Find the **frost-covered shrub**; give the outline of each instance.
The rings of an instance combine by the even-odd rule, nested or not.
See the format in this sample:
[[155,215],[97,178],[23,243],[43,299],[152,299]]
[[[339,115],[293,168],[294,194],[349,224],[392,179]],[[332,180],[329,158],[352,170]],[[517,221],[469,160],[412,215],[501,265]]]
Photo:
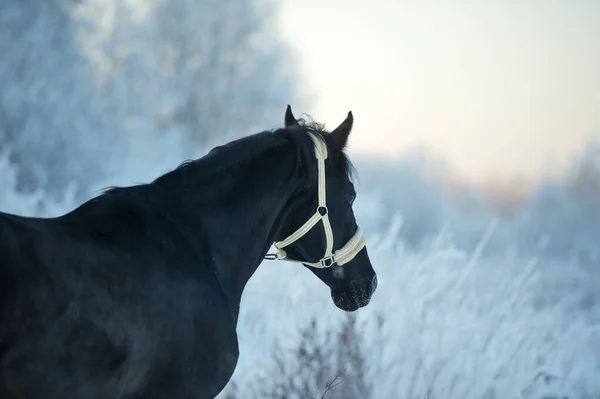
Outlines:
[[347,315],[336,330],[330,329],[324,330],[318,327],[322,323],[314,316],[309,324],[300,328],[298,341],[293,343],[293,347],[288,347],[290,343],[280,343],[278,337],[270,356],[271,364],[263,370],[246,390],[245,395],[252,393],[255,397],[270,399],[291,399],[316,398],[341,399],[350,398],[372,398],[373,383],[367,374],[369,366],[361,332],[353,315]]

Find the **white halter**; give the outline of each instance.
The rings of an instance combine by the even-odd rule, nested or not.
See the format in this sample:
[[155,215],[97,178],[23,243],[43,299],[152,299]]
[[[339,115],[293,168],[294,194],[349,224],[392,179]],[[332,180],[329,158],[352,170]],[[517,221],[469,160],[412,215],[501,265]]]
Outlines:
[[[326,204],[325,163],[328,154],[326,144],[311,133],[310,136],[315,145],[315,152],[318,163],[318,208],[313,216],[292,234],[282,241],[273,244],[278,251],[274,254],[268,254],[266,259],[281,260],[301,263],[316,268],[327,268],[336,264],[340,266],[351,261],[362,249],[365,246],[366,240],[359,227],[354,235],[343,247],[332,253],[334,240],[333,234],[328,215],[328,210]],[[320,261],[315,263],[291,259],[287,255],[283,248],[297,241],[311,230],[319,221],[323,222],[326,240],[326,248],[324,256]]]

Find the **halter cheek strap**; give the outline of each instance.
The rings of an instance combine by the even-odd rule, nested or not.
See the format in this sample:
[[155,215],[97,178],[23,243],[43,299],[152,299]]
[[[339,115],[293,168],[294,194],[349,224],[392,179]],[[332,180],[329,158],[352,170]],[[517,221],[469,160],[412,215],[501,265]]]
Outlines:
[[[317,209],[311,218],[306,221],[302,226],[284,240],[273,244],[278,251],[274,254],[268,254],[266,259],[271,259],[282,260],[301,263],[316,268],[327,268],[336,264],[340,266],[351,261],[362,249],[365,246],[366,240],[359,227],[354,235],[343,247],[332,253],[334,244],[333,233],[328,215],[328,210],[326,205],[325,160],[328,154],[326,144],[311,133],[310,136],[315,145],[315,152],[318,163],[318,205]],[[287,255],[283,248],[290,245],[298,240],[310,231],[317,223],[322,221],[326,239],[326,247],[324,257],[318,262],[311,262],[291,259]]]

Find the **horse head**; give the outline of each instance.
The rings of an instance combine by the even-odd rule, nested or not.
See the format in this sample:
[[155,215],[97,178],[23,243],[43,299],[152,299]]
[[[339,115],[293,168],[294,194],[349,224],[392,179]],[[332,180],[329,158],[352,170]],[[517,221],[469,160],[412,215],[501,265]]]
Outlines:
[[[353,114],[349,112],[347,118],[331,132],[321,130],[310,133],[315,145],[316,166],[318,170],[316,182],[308,191],[307,195],[301,196],[284,222],[274,245],[279,251],[273,256],[279,259],[299,262],[309,269],[330,288],[333,301],[338,308],[351,312],[367,305],[377,287],[377,277],[370,260],[361,231],[355,219],[353,208],[356,192],[351,179],[352,166],[344,151],[353,125]],[[296,119],[288,105],[285,116],[285,127],[289,129],[304,128],[304,121]]]

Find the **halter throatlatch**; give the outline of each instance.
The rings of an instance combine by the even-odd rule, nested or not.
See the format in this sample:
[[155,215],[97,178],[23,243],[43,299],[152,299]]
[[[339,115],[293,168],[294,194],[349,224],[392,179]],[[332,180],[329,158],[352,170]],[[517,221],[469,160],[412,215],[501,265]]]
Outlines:
[[[315,152],[318,163],[318,206],[313,216],[292,234],[282,241],[273,244],[278,251],[274,254],[267,255],[267,259],[272,259],[303,263],[305,265],[317,268],[327,268],[336,264],[340,266],[351,261],[362,249],[365,245],[366,240],[359,227],[354,235],[343,247],[332,253],[334,242],[332,230],[328,215],[328,210],[326,204],[325,163],[328,154],[326,144],[311,133],[310,136],[315,145]],[[318,262],[312,262],[296,260],[289,258],[283,248],[290,245],[298,240],[310,231],[319,221],[322,221],[326,239],[326,247],[324,257]]]

